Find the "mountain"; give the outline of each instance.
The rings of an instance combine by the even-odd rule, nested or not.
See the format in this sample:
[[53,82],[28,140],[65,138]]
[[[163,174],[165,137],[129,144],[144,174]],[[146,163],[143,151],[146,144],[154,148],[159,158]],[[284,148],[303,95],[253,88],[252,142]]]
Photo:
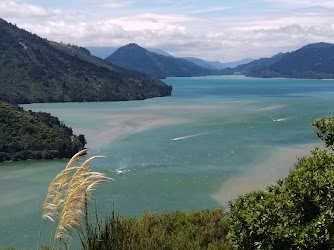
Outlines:
[[334,44],[322,43],[317,43],[305,46],[300,49],[290,53],[288,53],[280,60],[269,67],[269,71],[277,72],[284,77],[298,78],[321,79],[330,78],[334,78]]
[[[88,49],[92,55],[98,57],[102,59],[104,59],[114,53],[117,49],[116,47],[86,47],[86,49]],[[148,51],[155,53],[159,55],[169,56],[170,57],[174,57],[174,56],[163,50],[155,48],[147,48]]]
[[202,67],[213,70],[219,70],[231,67],[231,68],[235,67],[239,65],[248,63],[252,61],[254,61],[254,59],[248,58],[238,61],[223,63],[222,63],[218,61],[208,61],[201,59],[193,57],[187,57],[183,58],[194,63]]
[[4,102],[0,102],[0,162],[4,161],[15,160],[38,159],[69,158],[71,157],[80,150],[84,148],[86,142],[83,135],[78,136],[74,135],[71,128],[67,127],[56,118],[52,116],[48,113],[40,112],[25,111],[21,107],[9,104]]
[[134,70],[140,71],[149,74],[154,75],[160,78],[170,77],[174,76],[177,77],[181,77],[200,76],[212,74],[212,72],[208,69],[203,68],[193,63],[181,58],[168,57],[151,52],[137,45],[137,44],[132,43],[118,49],[118,50],[104,60],[108,62],[124,67]]
[[260,73],[264,74],[264,73],[268,68],[268,67],[281,59],[284,55],[283,53],[279,53],[270,58],[263,58],[256,60],[253,61],[247,64],[243,64],[238,66],[234,68],[230,68],[224,69],[222,70],[223,74],[242,74],[248,76],[255,76],[255,75]]
[[111,65],[100,59],[91,55],[88,50],[77,46],[69,45],[48,41],[15,26],[1,19],[0,21],[0,99],[7,102],[14,103],[55,102],[111,101],[139,100],[154,97],[170,95],[172,88],[156,78],[141,73],[123,69],[115,65]]
[[277,77],[292,78],[315,79],[334,79],[334,44],[324,43],[316,43],[307,45],[295,51],[288,53],[281,53],[269,58],[263,58],[244,65],[239,65],[238,67],[234,68],[225,69],[221,71],[224,74],[242,74],[253,77],[263,77],[268,78]]

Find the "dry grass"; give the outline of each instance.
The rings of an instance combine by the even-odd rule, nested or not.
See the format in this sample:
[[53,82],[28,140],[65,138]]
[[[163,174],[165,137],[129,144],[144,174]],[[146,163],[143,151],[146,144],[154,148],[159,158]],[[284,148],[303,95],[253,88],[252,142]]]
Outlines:
[[69,162],[64,170],[59,173],[51,183],[49,187],[47,196],[43,206],[43,213],[42,218],[51,220],[53,223],[58,216],[59,220],[55,238],[61,239],[64,243],[68,242],[71,228],[76,228],[77,230],[80,226],[86,203],[92,193],[99,184],[113,180],[107,177],[102,173],[96,172],[91,172],[89,168],[89,163],[98,158],[105,158],[102,156],[95,156],[88,159],[79,166],[75,166],[80,156],[85,154],[90,150],[86,149],[75,154]]

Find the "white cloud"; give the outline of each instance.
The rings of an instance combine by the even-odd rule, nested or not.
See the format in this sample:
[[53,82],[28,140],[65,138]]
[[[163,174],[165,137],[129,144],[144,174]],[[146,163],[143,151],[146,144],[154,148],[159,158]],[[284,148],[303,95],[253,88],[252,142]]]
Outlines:
[[62,12],[59,10],[51,10],[38,6],[18,2],[9,0],[10,1],[4,0],[0,0],[0,13],[1,17],[6,18],[6,17],[25,18],[34,18],[45,17],[56,14],[60,14]]
[[104,8],[113,8],[111,9],[118,8],[122,8],[126,7],[130,5],[130,2],[124,2],[122,3],[116,0],[97,0],[98,4],[102,6]]
[[304,8],[318,6],[330,8],[334,7],[334,1],[332,0],[259,0],[264,2],[275,3],[284,6],[291,6]]
[[195,18],[187,16],[173,15],[162,15],[150,13],[145,13],[137,15],[122,17],[120,18],[110,19],[110,22],[120,25],[126,30],[151,30],[153,31],[166,29],[167,26],[171,26],[180,25],[182,26],[187,23],[192,23],[199,20]]
[[[218,18],[200,18],[189,15],[166,14],[154,12],[137,11],[134,15],[135,9],[120,9],[113,11],[99,9],[86,11],[56,10],[17,2],[13,0],[4,2],[0,1],[0,15],[5,17],[8,21],[15,22],[19,26],[48,39],[66,43],[76,44],[80,46],[104,46],[117,47],[133,42],[145,47],[154,47],[163,49],[177,56],[194,56],[210,60],[230,61],[250,57],[256,58],[273,55],[279,52],[291,51],[311,42],[334,42],[334,21],[329,8],[320,7],[296,10],[294,9],[287,13],[271,13],[263,12],[256,15],[232,16],[222,16]],[[265,0],[283,3],[286,0]],[[299,0],[296,2],[312,2]],[[108,3],[120,3],[114,1]]]

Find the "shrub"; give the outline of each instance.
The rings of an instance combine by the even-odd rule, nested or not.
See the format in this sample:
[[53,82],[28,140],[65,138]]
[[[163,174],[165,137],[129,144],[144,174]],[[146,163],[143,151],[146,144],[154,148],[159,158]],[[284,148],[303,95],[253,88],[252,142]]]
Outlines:
[[230,209],[228,216],[228,220],[230,223],[230,229],[229,238],[235,248],[240,249],[332,249],[334,246],[334,211],[333,207],[334,203],[334,156],[330,152],[317,150],[312,151],[312,156],[299,159],[293,171],[291,171],[288,177],[282,180],[278,180],[276,185],[267,187],[267,192],[261,191],[255,192],[240,196],[236,200],[229,203]]
[[99,223],[95,226],[89,224],[87,228],[86,238],[83,242],[83,249],[122,249],[126,250],[131,249],[209,249],[230,249],[226,237],[228,231],[228,227],[224,221],[224,214],[221,208],[213,210],[205,210],[195,211],[188,214],[178,211],[166,212],[160,215],[150,213],[146,213],[138,220],[134,218],[122,218],[118,215],[108,218],[104,224]]

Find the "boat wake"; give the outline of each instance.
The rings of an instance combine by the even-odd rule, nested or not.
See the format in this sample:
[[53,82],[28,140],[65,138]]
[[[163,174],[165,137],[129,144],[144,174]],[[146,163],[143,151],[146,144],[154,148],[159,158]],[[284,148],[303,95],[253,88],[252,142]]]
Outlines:
[[191,138],[200,136],[205,134],[207,133],[199,133],[197,134],[190,135],[174,138],[170,140],[175,141],[183,140]]
[[131,170],[124,169],[122,168],[118,168],[117,170],[116,168],[116,173],[119,174],[125,174],[126,172],[130,172]]
[[256,109],[256,111],[267,111],[271,110],[280,109],[286,106],[284,105],[271,105],[273,106],[268,106]]
[[268,115],[268,117],[270,117],[272,121],[276,122],[280,122],[285,121],[290,119],[290,117],[280,118],[273,118],[272,116]]

